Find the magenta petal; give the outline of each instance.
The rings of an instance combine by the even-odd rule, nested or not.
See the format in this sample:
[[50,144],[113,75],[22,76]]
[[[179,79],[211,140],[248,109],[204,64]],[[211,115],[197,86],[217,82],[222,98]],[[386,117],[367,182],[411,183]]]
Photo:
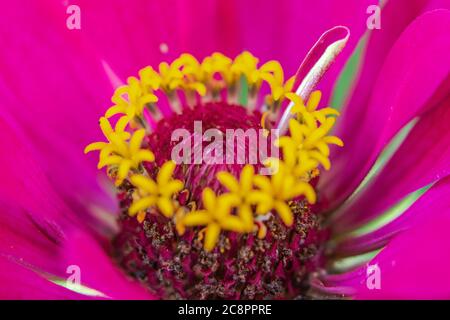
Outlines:
[[[450,13],[446,9],[426,13],[412,22],[400,36],[391,50],[389,44],[394,42],[392,35],[397,35],[401,30],[389,27],[389,23],[397,23],[399,11],[389,10],[389,3],[383,16],[385,24],[379,34],[374,33],[372,44],[368,48],[369,56],[364,63],[367,69],[363,69],[359,86],[363,88],[356,87],[354,96],[344,113],[344,119],[337,133],[344,141],[345,147],[333,156],[333,170],[324,173],[319,185],[323,201],[333,207],[350,194],[362,180],[370,168],[379,152],[399,129],[410,120],[430,108],[437,102],[434,95],[438,93],[445,93],[449,85],[446,81],[450,70],[450,60],[448,54],[450,43],[448,32],[450,21]],[[406,9],[406,14],[412,14]],[[407,4],[405,8],[411,8]]]
[[85,233],[75,232],[69,235],[64,247],[64,255],[67,266],[74,265],[80,268],[81,283],[86,286],[101,292],[109,298],[116,299],[158,299],[142,287],[135,281],[125,276],[116,266],[112,258],[106,255],[104,250],[99,246],[95,239]]
[[[381,288],[370,290],[364,285],[358,287],[356,297],[362,299],[450,299],[450,260],[448,253],[450,249],[450,237],[448,231],[450,227],[450,207],[447,201],[447,208],[437,217],[415,227],[409,231],[402,234],[390,242],[388,246],[370,262],[370,265],[379,265],[381,275]],[[432,214],[433,208],[429,208],[428,214]]]
[[[0,92],[1,96],[10,96],[8,104],[2,104],[2,109],[7,109],[26,125],[32,128],[45,128],[57,138],[63,139],[68,143],[85,143],[84,138],[90,138],[98,131],[96,121],[105,108],[109,106],[112,88],[102,66],[100,58],[94,50],[77,37],[77,33],[71,32],[65,27],[65,10],[52,10],[48,12],[41,3],[30,2],[25,6],[18,1],[3,7],[4,17],[0,22],[0,27],[3,43],[10,49],[0,52]],[[60,12],[60,16],[51,15],[53,11]]]
[[2,184],[0,184],[0,194],[2,199],[14,204],[30,212],[41,213],[46,215],[46,217],[55,219],[59,217],[63,220],[65,218],[60,212],[67,208],[52,188],[44,172],[36,160],[37,156],[33,151],[20,129],[15,126],[0,112],[0,129],[2,133],[2,138],[0,141],[0,149],[7,151],[2,153],[0,160],[0,165],[2,168]]
[[[383,231],[373,233],[359,239],[369,245],[371,240],[378,242],[377,236],[392,238],[384,249],[367,264],[349,272],[341,274],[324,276],[322,280],[327,287],[347,287],[357,299],[450,299],[450,276],[448,272],[450,261],[448,254],[450,247],[450,238],[448,232],[450,225],[450,203],[449,199],[450,177],[442,180],[434,186],[413,205],[404,215],[385,227]],[[367,284],[373,284],[370,278],[374,273],[368,272],[368,268],[377,265],[379,269],[380,275],[380,288],[378,289]],[[349,241],[346,249],[358,249],[358,244],[354,243],[352,247]]]
[[57,253],[59,248],[58,244],[62,239],[62,235],[56,224],[51,224],[51,222],[38,217],[34,217],[24,209],[17,206],[12,206],[0,199],[0,256],[4,256],[13,257],[17,260],[25,262],[37,269],[45,271],[55,275],[63,276],[64,270],[56,261]]
[[[98,119],[108,105],[112,88],[101,64],[101,60],[90,47],[77,38],[76,33],[70,33],[67,29],[62,15],[66,15],[64,10],[56,11],[62,13],[58,20],[39,4],[31,2],[25,6],[18,1],[10,3],[3,8],[4,17],[0,22],[1,37],[4,45],[10,49],[0,52],[0,96],[2,100],[1,111],[10,115],[17,121],[28,136],[29,143],[35,146],[35,155],[52,184],[71,201],[80,205],[98,201],[102,194],[96,180],[93,158],[83,156],[83,148],[94,139],[101,136],[97,123]],[[103,204],[112,207],[104,195],[101,199]]]
[[[146,0],[118,1],[99,0],[95,1],[81,0],[77,2],[82,12],[82,24],[81,29],[76,36],[95,47],[95,51],[112,69],[123,80],[129,76],[137,74],[139,69],[147,65],[155,65],[164,60],[172,60],[181,53],[186,52],[191,53],[200,58],[215,51],[220,51],[226,54],[235,55],[242,47],[240,40],[235,12],[239,9],[233,1],[188,1],[184,0],[166,1],[150,1]],[[64,24],[67,17],[65,13],[66,4],[46,0],[44,6],[54,18]]]
[[343,241],[336,246],[335,253],[339,256],[348,256],[360,254],[381,248],[387,244],[392,238],[410,228],[419,224],[428,219],[439,219],[440,214],[445,213],[450,206],[450,201],[448,196],[450,193],[450,177],[445,177],[434,185],[400,216],[384,226],[374,231],[359,237],[350,238]]
[[[89,274],[95,280],[94,284],[103,283],[97,287],[109,297],[119,298],[138,297],[138,291],[115,271],[112,260],[101,249],[96,246],[97,240],[87,235],[79,236],[75,239],[67,235],[89,233],[84,224],[86,220],[79,212],[74,213],[52,188],[46,176],[35,159],[35,154],[26,142],[25,136],[3,116],[0,120],[0,129],[3,134],[3,138],[0,142],[0,149],[9,151],[1,154],[0,165],[2,169],[2,184],[0,184],[0,256],[10,256],[42,272],[47,272],[59,277],[66,277],[66,269],[69,265],[76,264],[83,268],[83,275],[89,284]],[[110,287],[119,288],[121,292],[110,291]],[[142,293],[141,297],[147,296]],[[92,261],[93,265],[88,263]]]
[[89,298],[89,297],[75,293],[61,286],[59,286],[43,278],[43,277],[21,265],[3,256],[0,256],[0,299],[5,300],[13,299],[24,300],[22,299],[41,300],[60,300],[65,299],[80,300]]
[[361,37],[366,30],[367,8],[374,1],[350,1],[343,5],[342,1],[333,0],[303,1],[296,0],[276,1],[266,1],[253,0],[249,1],[237,1],[238,29],[244,48],[249,50],[264,61],[275,59],[280,61],[287,75],[294,75],[300,64],[310,49],[325,31],[339,25],[347,27],[350,31],[350,38],[346,47],[336,61],[321,81],[318,87],[324,93],[323,100],[327,101],[333,85],[340,71]]
[[[310,50],[304,59],[296,73],[293,86],[295,93],[303,99],[303,101],[308,101],[310,95],[335,61],[347,43],[350,35],[350,30],[342,26],[337,26],[324,33]],[[281,107],[282,115],[275,127],[280,130],[279,134],[284,135],[288,129],[289,120],[293,117],[291,110],[293,103],[288,104],[286,101]]]
[[[188,52],[200,58],[215,51],[234,56],[244,50],[249,50],[264,61],[275,59],[280,60],[288,75],[293,75],[309,49],[323,32],[337,25],[346,25],[351,31],[352,37],[344,55],[323,81],[322,87],[327,95],[340,70],[366,28],[366,9],[372,2],[368,0],[354,1],[343,6],[341,1],[334,0],[304,1],[295,0],[277,1],[216,1],[183,0],[171,1],[158,1],[136,0],[127,2],[113,1],[82,1],[77,2],[84,13],[82,31],[78,34],[81,38],[94,45],[98,53],[122,79],[137,72],[138,68],[151,64],[155,65],[163,60],[171,60],[181,53]],[[64,17],[64,8],[55,7],[54,3],[48,0],[46,5],[61,21]]]
[[15,126],[0,111],[0,129],[2,136],[0,143],[0,149],[8,152],[2,152],[0,159],[0,165],[2,169],[2,182],[0,186],[0,255],[13,256],[38,269],[60,276],[65,272],[65,268],[56,261],[59,245],[65,240],[64,230],[70,228],[86,228],[85,222],[89,221],[82,211],[75,213],[53,188],[46,175],[36,160],[38,157],[29,144],[20,129]]
[[392,206],[410,193],[417,190],[450,174],[450,131],[448,127],[450,120],[450,95],[441,104],[422,117],[386,166],[372,182],[349,205],[345,206],[336,217],[336,221],[333,225],[336,232],[343,232],[351,230],[368,221]]
[[51,224],[54,222],[63,227],[70,226],[76,226],[81,227],[86,226],[86,222],[93,222],[95,221],[86,210],[78,211],[75,214],[72,204],[61,197],[60,190],[56,191],[52,182],[51,178],[42,166],[40,155],[23,132],[15,123],[15,122],[0,110],[0,127],[3,137],[0,141],[0,148],[8,152],[2,152],[0,159],[0,165],[2,168],[2,182],[0,185],[0,199],[7,203],[24,210],[36,219],[45,219]]

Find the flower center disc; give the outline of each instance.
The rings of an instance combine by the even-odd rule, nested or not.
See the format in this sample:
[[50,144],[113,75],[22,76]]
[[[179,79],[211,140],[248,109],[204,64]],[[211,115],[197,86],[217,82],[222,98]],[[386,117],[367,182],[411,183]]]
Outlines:
[[[227,141],[226,134],[227,130],[244,132],[251,128],[255,132],[262,131],[260,123],[261,115],[258,111],[248,114],[246,109],[237,105],[232,105],[222,102],[213,102],[199,105],[191,109],[185,109],[182,114],[163,119],[159,122],[155,131],[148,137],[150,148],[155,151],[156,164],[160,165],[167,161],[172,159],[172,150],[177,145],[181,145],[180,141],[172,139],[173,131],[178,130],[185,130],[189,135],[188,143],[191,147],[188,153],[189,162],[178,165],[174,173],[175,178],[183,180],[187,189],[195,201],[201,199],[201,192],[205,187],[209,187],[216,191],[220,191],[222,187],[216,178],[216,174],[221,171],[227,171],[238,176],[244,165],[248,163],[248,155],[250,149],[254,150],[255,141],[243,140],[241,144],[236,139],[231,149],[232,161],[227,162],[226,157]],[[221,134],[221,154],[217,155],[211,148],[211,143],[217,143],[214,138],[206,138],[208,132],[215,132]],[[238,162],[237,157],[241,150],[247,155]],[[216,155],[218,161],[213,164],[204,161],[212,161]],[[254,164],[256,168],[259,164]]]
[[[128,215],[128,209],[132,201],[132,193],[125,182],[119,194],[121,210],[121,231],[114,241],[114,253],[119,263],[130,275],[138,280],[154,293],[164,299],[287,299],[307,297],[308,291],[308,276],[324,265],[323,244],[328,236],[326,230],[322,229],[320,217],[312,212],[308,203],[303,200],[290,200],[289,205],[294,215],[294,223],[292,227],[287,227],[278,216],[269,214],[260,217],[265,229],[245,234],[240,234],[233,232],[222,232],[214,249],[210,253],[203,248],[202,241],[204,230],[200,227],[189,229],[181,236],[177,230],[174,222],[160,214],[155,209],[145,216],[143,224]],[[172,133],[177,129],[185,129],[190,132],[193,144],[195,144],[194,122],[201,121],[203,132],[209,129],[216,129],[225,134],[227,129],[261,129],[259,112],[250,113],[243,107],[222,102],[205,103],[190,109],[186,108],[182,114],[169,117],[160,120],[154,132],[146,138],[149,147],[155,154],[155,165],[160,165],[171,158],[173,149],[180,141],[172,141]],[[174,199],[179,203],[180,211],[184,207],[190,210],[201,206],[201,193],[204,188],[209,187],[219,194],[222,188],[215,177],[217,172],[225,170],[237,177],[244,164],[208,164],[202,163],[178,164],[173,176],[184,182],[185,189]],[[203,147],[203,153],[211,142],[199,140]],[[155,172],[151,164],[146,167],[148,172]],[[246,150],[251,144],[246,141]]]

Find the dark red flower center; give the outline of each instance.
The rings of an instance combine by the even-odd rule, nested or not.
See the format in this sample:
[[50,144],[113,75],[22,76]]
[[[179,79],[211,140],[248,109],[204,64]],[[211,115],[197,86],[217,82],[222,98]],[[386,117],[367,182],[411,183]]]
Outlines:
[[[114,241],[114,254],[120,264],[127,273],[138,280],[151,291],[162,298],[177,299],[256,299],[279,298],[287,299],[307,297],[309,288],[308,281],[310,275],[324,265],[324,244],[329,234],[322,226],[320,217],[313,212],[307,202],[302,200],[293,200],[288,203],[294,214],[294,226],[286,227],[277,215],[269,215],[264,222],[268,232],[263,239],[257,233],[239,234],[232,232],[221,232],[217,246],[210,252],[204,251],[202,243],[202,227],[197,227],[186,231],[180,236],[173,221],[157,213],[147,214],[143,223],[128,215],[128,209],[132,200],[131,187],[124,183],[119,194],[120,205],[122,210],[120,218],[121,231]],[[147,137],[148,146],[155,153],[156,162],[147,167],[147,172],[155,172],[151,166],[160,165],[171,158],[173,149],[179,141],[173,141],[172,134],[176,129],[185,129],[192,134],[192,143],[194,144],[195,121],[201,121],[203,131],[214,128],[225,134],[227,129],[261,129],[261,114],[257,112],[249,112],[243,107],[222,102],[211,102],[160,120],[154,132]],[[201,205],[201,192],[207,186],[220,193],[222,189],[215,177],[217,172],[225,170],[238,176],[244,164],[219,164],[191,163],[177,165],[174,176],[184,182],[185,189],[178,196],[177,200],[181,207],[196,208]],[[203,151],[208,147],[210,141],[200,141]],[[245,148],[251,148],[251,142],[244,141]]]

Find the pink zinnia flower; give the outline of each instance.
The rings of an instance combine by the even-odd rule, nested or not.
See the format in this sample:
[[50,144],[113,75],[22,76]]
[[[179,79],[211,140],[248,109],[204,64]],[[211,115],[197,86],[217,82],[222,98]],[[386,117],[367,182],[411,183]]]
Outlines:
[[[81,1],[81,30],[66,28],[66,1],[14,1],[4,5],[0,27],[2,41],[0,85],[1,105],[0,111],[2,180],[0,187],[0,298],[57,299],[111,298],[120,299],[197,298],[297,298],[301,297],[398,298],[450,298],[449,252],[450,130],[450,57],[450,2],[442,0],[386,1],[382,9],[381,29],[367,30],[369,1],[254,1]],[[194,120],[201,120],[207,130],[282,128],[280,168],[273,176],[261,176],[255,171],[264,165],[206,164],[176,165],[171,162],[171,132],[179,128],[192,129]],[[88,146],[86,151],[101,150],[100,159],[82,152],[91,141],[106,141]],[[98,128],[99,117],[104,136]]]

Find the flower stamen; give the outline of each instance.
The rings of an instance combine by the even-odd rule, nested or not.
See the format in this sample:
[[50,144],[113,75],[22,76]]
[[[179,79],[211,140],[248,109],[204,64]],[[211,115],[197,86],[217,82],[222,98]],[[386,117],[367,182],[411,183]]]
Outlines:
[[[329,170],[331,166],[329,144],[343,147],[343,142],[337,137],[329,134],[333,127],[339,112],[331,108],[319,108],[321,91],[314,91],[305,105],[300,96],[293,92],[294,76],[285,81],[283,69],[277,61],[269,61],[259,66],[259,59],[246,51],[232,59],[216,52],[200,61],[189,54],[183,54],[171,63],[161,62],[156,70],[151,67],[142,68],[139,72],[139,78],[129,77],[126,84],[116,90],[112,98],[114,104],[100,120],[100,127],[108,142],[95,142],[86,147],[85,152],[100,151],[98,168],[108,167],[108,171],[116,185],[132,193],[134,197],[127,211],[141,223],[145,222],[148,212],[158,213],[170,220],[179,235],[183,235],[188,228],[205,227],[204,249],[212,252],[222,231],[249,234],[256,232],[257,237],[263,239],[268,232],[266,225],[256,218],[267,215],[277,217],[289,228],[294,223],[293,209],[299,202],[305,200],[311,204],[316,202],[317,195],[310,181],[319,175],[319,167]],[[282,150],[282,159],[270,159],[265,165],[273,171],[271,176],[256,175],[254,166],[250,164],[244,166],[237,177],[236,173],[220,170],[214,177],[226,191],[217,193],[209,187],[202,188],[201,199],[195,199],[188,185],[183,193],[185,168],[180,166],[177,176],[182,180],[174,179],[176,164],[172,161],[156,161],[163,164],[160,168],[155,164],[149,165],[156,157],[149,147],[147,138],[151,127],[147,120],[147,110],[157,123],[162,116],[158,106],[157,92],[164,93],[173,111],[181,116],[185,105],[194,112],[199,102],[224,100],[237,103],[238,92],[244,83],[248,89],[246,110],[247,114],[255,113],[255,102],[260,89],[265,82],[271,90],[265,98],[265,110],[259,121],[266,134],[276,119],[281,105],[287,98],[293,105],[290,112],[296,116],[289,121],[289,134],[279,138],[276,143]],[[109,121],[115,115],[121,115],[113,129]],[[183,93],[185,100],[181,99],[178,93]]]
[[130,179],[131,184],[136,188],[138,196],[136,200],[131,205],[129,209],[129,214],[133,216],[148,209],[156,207],[166,217],[171,219],[174,214],[176,206],[173,199],[175,194],[183,189],[183,181],[172,179],[173,172],[175,168],[175,163],[172,161],[168,161],[162,166],[157,175],[156,181],[143,175],[133,175]]

